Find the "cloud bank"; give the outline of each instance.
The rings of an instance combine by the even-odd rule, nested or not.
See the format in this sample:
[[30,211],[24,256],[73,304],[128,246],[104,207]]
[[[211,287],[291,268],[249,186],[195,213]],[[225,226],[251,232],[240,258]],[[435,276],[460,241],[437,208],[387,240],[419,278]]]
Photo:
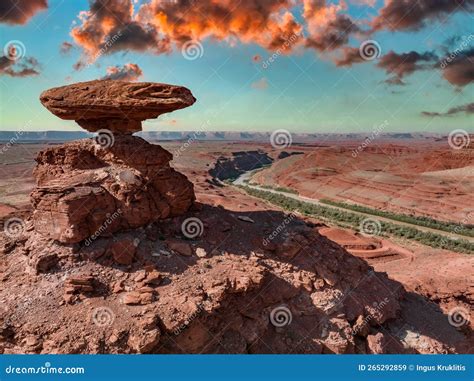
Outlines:
[[25,24],[37,13],[46,9],[47,9],[48,5],[47,0],[0,0],[0,23],[13,24]]

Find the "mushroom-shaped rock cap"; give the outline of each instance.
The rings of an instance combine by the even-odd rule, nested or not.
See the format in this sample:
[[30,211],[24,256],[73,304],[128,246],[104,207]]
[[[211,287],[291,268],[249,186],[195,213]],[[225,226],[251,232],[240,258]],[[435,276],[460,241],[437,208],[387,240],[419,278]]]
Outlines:
[[107,129],[115,133],[131,134],[141,130],[141,120],[156,118],[160,115],[190,106],[196,101],[190,90],[184,87],[166,84],[145,82],[134,83],[114,80],[95,80],[50,89],[43,92],[40,96],[41,103],[50,111],[61,119],[74,120],[82,127],[92,133],[102,129]]

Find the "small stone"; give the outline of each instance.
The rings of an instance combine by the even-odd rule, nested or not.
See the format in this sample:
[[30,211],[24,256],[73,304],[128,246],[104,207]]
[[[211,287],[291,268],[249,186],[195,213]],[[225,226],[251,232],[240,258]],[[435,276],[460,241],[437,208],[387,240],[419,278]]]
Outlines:
[[206,257],[207,255],[207,253],[205,249],[201,248],[197,248],[196,251],[196,255],[201,258]]
[[134,278],[134,279],[135,282],[139,282],[145,279],[146,278],[146,274],[145,271],[139,271]]
[[89,285],[93,283],[94,279],[94,277],[87,275],[81,275],[77,276],[74,276],[67,279],[67,282],[73,285]]
[[367,349],[368,353],[373,354],[402,354],[406,352],[399,340],[393,336],[389,334],[384,334],[380,332],[374,335],[368,335],[366,341]]
[[68,294],[73,294],[76,290],[76,288],[72,286],[66,286],[64,290],[65,293]]
[[39,255],[30,259],[29,262],[30,266],[31,266],[35,269],[37,274],[41,273],[45,273],[49,271],[51,269],[56,266],[59,261],[59,259],[57,255],[53,253],[43,253]]
[[254,220],[247,216],[238,216],[237,218],[241,220],[247,222],[252,223],[256,222]]
[[132,291],[125,294],[122,299],[123,303],[129,305],[140,304],[140,293]]
[[160,331],[157,329],[153,329],[148,331],[143,332],[141,331],[133,332],[129,335],[128,344],[132,349],[139,353],[145,353],[149,352],[159,343],[160,337]]
[[178,241],[167,241],[167,244],[170,249],[176,252],[181,255],[186,256],[192,256],[193,252],[191,245],[187,243]]
[[[94,291],[94,277],[87,275],[76,275],[68,278],[64,283],[64,291],[66,295],[85,293],[90,293]],[[70,303],[74,299],[71,297],[65,297],[66,302]]]
[[153,293],[149,292],[144,292],[146,293],[140,293],[140,304],[144,305],[152,303],[154,300],[154,298]]
[[26,337],[25,341],[26,345],[31,346],[33,346],[37,344],[38,342],[37,338],[34,336],[30,336]]
[[369,324],[367,324],[362,315],[359,315],[353,327],[352,328],[353,333],[358,336],[365,337],[369,334]]
[[123,281],[118,281],[114,283],[112,290],[113,293],[118,293],[122,291],[123,291]]
[[316,290],[320,290],[324,288],[325,284],[324,280],[320,278],[318,279],[316,279],[313,283],[313,285]]
[[138,289],[138,292],[143,293],[151,293],[155,290],[152,288],[147,286],[143,286]]
[[109,248],[109,252],[113,257],[115,262],[119,264],[126,265],[130,265],[133,261],[136,249],[134,242],[131,238],[125,238],[118,241],[113,242]]
[[159,285],[161,281],[161,274],[156,270],[152,270],[154,271],[149,272],[146,277],[145,279],[145,283],[148,284],[155,285]]

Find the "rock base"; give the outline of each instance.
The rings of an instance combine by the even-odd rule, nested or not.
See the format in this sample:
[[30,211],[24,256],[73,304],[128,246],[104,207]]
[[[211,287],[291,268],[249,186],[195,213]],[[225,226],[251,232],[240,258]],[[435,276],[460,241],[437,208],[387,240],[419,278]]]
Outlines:
[[88,139],[73,142],[41,151],[36,160],[38,164],[34,172],[37,182],[37,188],[30,194],[34,209],[33,220],[36,231],[45,236],[66,244],[74,243],[123,230],[140,227],[155,221],[183,214],[188,210],[195,200],[193,185],[185,176],[170,167],[171,154],[160,146],[151,144],[139,137],[128,135],[111,135],[107,141]]

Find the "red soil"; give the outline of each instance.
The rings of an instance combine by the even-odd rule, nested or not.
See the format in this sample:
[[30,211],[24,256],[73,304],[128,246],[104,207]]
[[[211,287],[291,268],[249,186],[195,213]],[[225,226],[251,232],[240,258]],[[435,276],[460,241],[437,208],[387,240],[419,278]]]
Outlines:
[[353,202],[375,208],[401,213],[428,216],[442,220],[469,223],[467,215],[471,210],[474,179],[474,149],[451,150],[446,143],[414,144],[405,146],[372,142],[374,143],[360,152],[355,151],[358,145],[348,143],[344,145],[319,148],[296,147],[305,154],[292,156],[278,161],[269,168],[256,174],[252,180],[262,185],[279,186],[295,189],[302,196],[319,199],[324,198],[346,202]]

